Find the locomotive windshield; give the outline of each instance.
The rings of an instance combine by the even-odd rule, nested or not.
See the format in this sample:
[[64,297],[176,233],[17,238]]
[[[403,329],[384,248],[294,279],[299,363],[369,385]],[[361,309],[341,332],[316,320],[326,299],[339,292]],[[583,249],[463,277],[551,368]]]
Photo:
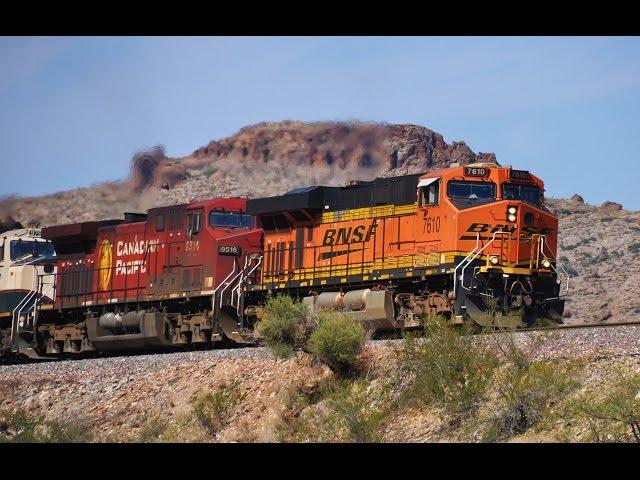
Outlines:
[[250,215],[228,212],[220,212],[212,211],[209,215],[209,225],[212,227],[241,228],[252,228],[252,218]]
[[12,261],[18,260],[18,259],[31,257],[50,256],[54,256],[54,249],[53,244],[48,242],[26,241],[18,239],[20,240],[14,240],[10,242],[10,257]]
[[461,208],[467,208],[478,205],[493,202],[496,196],[496,187],[495,183],[485,182],[455,181],[449,181],[447,187],[447,194],[456,207]]
[[537,205],[541,203],[543,197],[542,192],[539,187],[531,185],[523,185],[504,183],[502,187],[503,191],[503,199],[510,200],[520,200]]

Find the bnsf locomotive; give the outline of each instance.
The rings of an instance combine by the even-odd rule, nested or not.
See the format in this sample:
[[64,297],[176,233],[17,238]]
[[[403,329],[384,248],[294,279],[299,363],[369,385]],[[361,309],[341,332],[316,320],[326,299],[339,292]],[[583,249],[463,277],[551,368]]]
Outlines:
[[[347,312],[376,332],[419,326],[422,317],[432,314],[444,315],[454,323],[473,321],[481,325],[526,327],[542,316],[561,323],[568,276],[557,263],[558,220],[543,204],[544,183],[531,173],[491,164],[473,164],[432,171],[426,174],[383,178],[337,187],[315,186],[293,190],[282,196],[257,199],[220,199],[149,210],[148,215],[126,214],[124,220],[72,224],[42,229],[42,237],[52,242],[56,252],[55,273],[41,274],[31,314],[20,324],[13,320],[9,329],[15,350],[34,357],[97,351],[142,350],[218,342],[255,344],[254,326],[263,316],[263,307],[269,295],[288,294],[301,299],[312,310],[336,309]],[[53,285],[53,302],[41,301],[48,283]]]

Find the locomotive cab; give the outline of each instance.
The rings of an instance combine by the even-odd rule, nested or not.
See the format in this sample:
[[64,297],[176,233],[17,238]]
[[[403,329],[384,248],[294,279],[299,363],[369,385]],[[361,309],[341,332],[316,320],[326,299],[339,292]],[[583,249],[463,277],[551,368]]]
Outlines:
[[455,317],[461,319],[470,315],[480,324],[497,323],[507,325],[528,324],[540,317],[548,317],[561,323],[564,302],[560,299],[561,284],[568,282],[568,277],[556,261],[558,220],[543,204],[544,183],[527,171],[503,168],[493,164],[472,164],[467,166],[433,172],[421,178],[418,188],[418,204],[422,212],[427,242],[435,233],[437,248],[464,252],[464,257],[455,263],[454,276]]
[[[53,278],[55,271],[55,252],[52,244],[41,237],[41,229],[33,228],[6,231],[0,234],[0,349],[15,347],[19,342],[22,331],[31,329],[36,304],[50,304],[54,298],[53,285]],[[38,288],[38,279],[44,279],[42,288]]]

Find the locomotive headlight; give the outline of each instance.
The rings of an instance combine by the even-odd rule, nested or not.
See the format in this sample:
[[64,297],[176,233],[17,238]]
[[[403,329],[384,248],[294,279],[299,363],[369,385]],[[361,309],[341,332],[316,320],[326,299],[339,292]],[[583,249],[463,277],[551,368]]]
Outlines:
[[511,206],[511,207],[508,208],[508,213],[514,215],[517,211],[516,207]]
[[499,263],[499,258],[496,256],[490,256],[489,261],[490,259],[491,264],[496,265]]
[[542,262],[542,266],[545,268],[549,268],[551,267],[551,263],[548,259],[544,259]]
[[516,217],[515,214],[509,214],[508,216],[508,220],[511,222],[515,222],[516,221]]

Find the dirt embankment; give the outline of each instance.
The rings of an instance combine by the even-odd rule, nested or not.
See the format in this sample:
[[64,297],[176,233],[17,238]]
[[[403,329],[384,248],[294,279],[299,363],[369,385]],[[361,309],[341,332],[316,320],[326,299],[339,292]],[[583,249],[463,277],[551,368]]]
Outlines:
[[[0,366],[0,410],[22,408],[57,419],[78,423],[94,433],[94,441],[133,441],[148,440],[144,432],[149,430],[149,418],[162,419],[172,425],[174,441],[269,442],[281,440],[279,432],[287,415],[291,415],[292,397],[298,391],[308,392],[333,374],[325,366],[315,363],[305,353],[288,360],[277,359],[262,348],[234,349],[67,361],[22,365]],[[534,354],[539,358],[585,359],[587,365],[583,389],[601,389],[603,382],[615,367],[623,366],[631,371],[640,372],[640,327],[635,326],[566,330],[548,336]],[[454,440],[435,411],[426,407],[407,407],[396,411],[382,423],[382,441],[411,442]],[[241,395],[231,407],[224,425],[213,436],[202,430],[191,414],[193,407],[191,399],[202,393],[219,391],[225,386],[234,385]],[[384,376],[394,364],[393,342],[369,342],[365,352],[373,376]],[[541,433],[534,430],[512,438],[511,441],[556,441],[576,426],[560,417],[551,429]],[[531,333],[518,333],[515,340],[523,346],[531,341]],[[572,433],[577,441],[585,431],[584,426]]]

